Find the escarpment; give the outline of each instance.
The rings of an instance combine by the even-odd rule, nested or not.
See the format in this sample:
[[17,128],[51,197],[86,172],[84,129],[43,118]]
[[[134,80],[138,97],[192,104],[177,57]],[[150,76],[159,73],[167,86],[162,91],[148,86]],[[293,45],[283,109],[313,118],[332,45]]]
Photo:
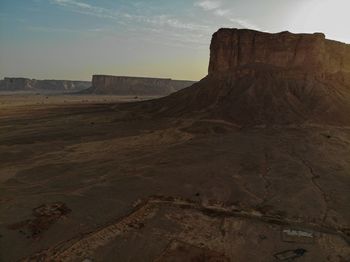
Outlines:
[[18,91],[35,92],[39,91],[50,92],[64,92],[62,93],[77,92],[88,88],[91,86],[91,82],[87,81],[81,81],[59,80],[40,80],[25,78],[17,78],[7,77],[0,81],[0,91]]
[[294,34],[287,32],[272,34],[249,30],[229,29],[221,29],[213,35],[211,46],[211,53],[209,69],[209,74],[228,73],[232,73],[238,68],[259,66],[262,67],[273,67],[293,71],[300,71],[322,75],[338,73],[339,72],[350,73],[350,46],[342,43],[325,39],[325,35],[321,33],[309,34]]
[[285,125],[316,124],[350,126],[350,45],[326,39],[322,33],[310,34],[294,34],[287,32],[273,34],[244,29],[221,29],[213,35],[210,50],[209,74],[199,82],[190,87],[162,99],[143,103],[139,106],[155,115],[170,117],[187,117],[223,119],[242,126],[251,125]]
[[120,76],[98,75],[94,75],[92,81],[92,87],[86,92],[96,94],[110,94],[119,95],[156,96],[164,96],[180,90],[186,87],[190,86],[196,82],[192,81],[176,80],[161,78],[133,77]]

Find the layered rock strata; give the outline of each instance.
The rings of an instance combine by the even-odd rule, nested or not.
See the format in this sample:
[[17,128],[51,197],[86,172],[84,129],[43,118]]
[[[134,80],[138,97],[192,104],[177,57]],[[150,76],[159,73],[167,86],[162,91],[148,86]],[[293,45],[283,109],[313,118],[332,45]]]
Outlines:
[[191,81],[187,81],[167,79],[157,78],[135,77],[116,76],[102,75],[94,75],[92,81],[92,88],[87,91],[95,94],[103,94],[126,95],[130,95],[141,96],[145,95],[154,96],[161,96],[168,95],[174,92],[178,91],[191,85],[196,82]]
[[25,78],[13,78],[7,77],[0,81],[0,91],[36,91],[59,92],[77,92],[91,87],[91,82],[87,81],[81,81],[59,80],[40,80]]
[[244,29],[221,29],[213,35],[210,50],[209,74],[199,82],[190,87],[163,99],[142,104],[143,109],[162,116],[175,116],[223,119],[243,126],[250,125],[286,125],[305,124],[350,125],[350,45],[326,39],[322,33],[308,34],[294,34],[287,32],[273,34]]

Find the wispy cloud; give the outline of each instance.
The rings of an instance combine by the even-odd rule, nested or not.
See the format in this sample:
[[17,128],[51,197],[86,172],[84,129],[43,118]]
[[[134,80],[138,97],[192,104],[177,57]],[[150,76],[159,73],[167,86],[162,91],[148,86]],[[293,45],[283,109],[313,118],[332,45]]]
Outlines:
[[195,4],[194,5],[203,9],[207,11],[210,10],[214,10],[220,7],[222,3],[220,1],[210,0],[203,0],[205,1],[201,1],[195,2]]
[[94,8],[90,5],[83,2],[81,2],[73,0],[53,0],[58,4],[67,6],[68,5],[79,7],[79,8],[90,9],[90,10]]
[[188,31],[197,31],[208,32],[211,28],[207,25],[197,24],[193,23],[180,21],[180,20],[172,16],[171,16],[163,14],[162,15],[158,15],[150,17],[133,15],[135,16],[129,16],[130,19],[135,20],[139,22],[151,24],[157,27],[165,27],[165,26],[177,29],[184,29]]
[[239,25],[244,28],[257,30],[262,31],[264,31],[256,25],[247,20],[236,18],[229,18],[229,21],[233,23],[235,23]]
[[175,17],[169,15],[163,14],[156,15],[150,16],[146,16],[121,12],[117,10],[109,9],[93,5],[88,4],[84,2],[76,0],[50,0],[55,4],[67,8],[71,11],[102,18],[112,19],[117,21],[120,23],[125,24],[125,22],[133,22],[146,23],[154,26],[161,27],[167,27],[191,31],[209,31],[209,27],[205,25],[197,24],[189,22],[185,22],[180,20]]
[[215,15],[223,17],[224,16],[228,15],[230,12],[230,10],[220,9],[215,9],[214,12]]
[[106,8],[88,4],[84,2],[75,0],[51,0],[52,3],[62,7],[64,7],[70,10],[71,11],[87,15],[89,15],[102,18],[106,18],[116,20],[120,20],[120,19],[122,15],[118,11],[112,10]]
[[[155,14],[147,16],[139,13],[137,9],[132,13],[125,12],[115,9],[108,9],[99,6],[88,4],[80,0],[49,0],[56,5],[65,8],[70,11],[82,14],[116,21],[118,24],[122,24],[127,31],[141,31],[148,27],[148,33],[152,38],[152,34],[162,38],[161,44],[173,44],[177,42],[178,45],[185,44],[183,45],[194,43],[207,45],[211,34],[217,29],[209,24],[196,23],[185,18],[180,19],[174,15],[164,14]],[[214,6],[214,0],[211,6],[208,0],[205,7],[209,8]],[[143,33],[143,40],[147,39]],[[35,29],[40,31],[40,28]]]
[[169,34],[164,30],[160,29],[148,28],[144,28],[142,31],[146,34],[143,36],[143,40],[149,43],[153,43],[158,44],[160,43],[159,39],[161,39],[161,44],[166,46],[177,47],[188,48],[197,50],[201,49],[202,50],[207,50],[208,46],[208,40],[205,35],[197,34],[187,34],[173,33]]
[[238,25],[240,27],[253,29],[260,30],[258,26],[255,25],[251,22],[236,16],[235,15],[232,9],[226,7],[225,5],[225,1],[221,0],[222,1],[216,0],[202,0],[204,1],[199,1],[194,3],[194,7],[198,7],[207,12],[209,12],[218,17],[224,18],[225,19],[231,23]]
[[98,34],[107,32],[112,30],[109,28],[101,27],[81,29],[67,28],[55,27],[43,26],[29,25],[25,27],[26,30],[34,32],[47,33],[69,33],[83,35],[90,36],[94,36]]
[[41,26],[32,26],[30,25],[26,27],[27,30],[35,32],[39,32],[54,33],[60,32],[69,33],[74,33],[81,32],[81,30],[75,30],[67,28],[57,28]]

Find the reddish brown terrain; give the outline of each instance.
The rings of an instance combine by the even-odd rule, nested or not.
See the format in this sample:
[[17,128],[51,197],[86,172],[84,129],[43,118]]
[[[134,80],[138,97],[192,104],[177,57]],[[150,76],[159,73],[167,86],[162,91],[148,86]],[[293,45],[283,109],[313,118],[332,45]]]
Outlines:
[[248,30],[222,29],[213,35],[208,76],[192,86],[160,99],[129,103],[110,101],[45,105],[7,106],[0,113],[0,261],[252,261],[349,261],[350,253],[350,77],[350,45],[324,39],[323,34],[295,35],[287,32],[271,34]]

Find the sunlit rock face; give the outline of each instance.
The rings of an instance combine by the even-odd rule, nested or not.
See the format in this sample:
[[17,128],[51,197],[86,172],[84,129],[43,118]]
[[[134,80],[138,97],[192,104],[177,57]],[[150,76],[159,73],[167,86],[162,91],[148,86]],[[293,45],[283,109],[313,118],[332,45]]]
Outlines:
[[100,94],[132,95],[143,95],[164,96],[182,89],[191,85],[196,82],[191,81],[187,81],[167,79],[157,78],[135,77],[116,76],[102,75],[95,75],[93,76],[91,93]]
[[350,126],[350,45],[325,39],[323,33],[307,34],[294,34],[287,32],[273,34],[243,29],[221,29],[213,35],[210,51],[209,75],[193,86],[160,101],[153,102],[150,108],[164,116],[178,116],[223,119],[241,126],[292,125],[323,125]]
[[240,68],[252,66],[268,67],[291,70],[299,70],[320,74],[332,74],[341,72],[346,73],[350,73],[350,45],[325,39],[325,35],[321,33],[309,34],[293,34],[289,32],[284,32],[273,34],[250,30],[230,29],[221,29],[214,34],[210,48],[211,52],[209,70],[209,74],[224,73],[230,73]]

